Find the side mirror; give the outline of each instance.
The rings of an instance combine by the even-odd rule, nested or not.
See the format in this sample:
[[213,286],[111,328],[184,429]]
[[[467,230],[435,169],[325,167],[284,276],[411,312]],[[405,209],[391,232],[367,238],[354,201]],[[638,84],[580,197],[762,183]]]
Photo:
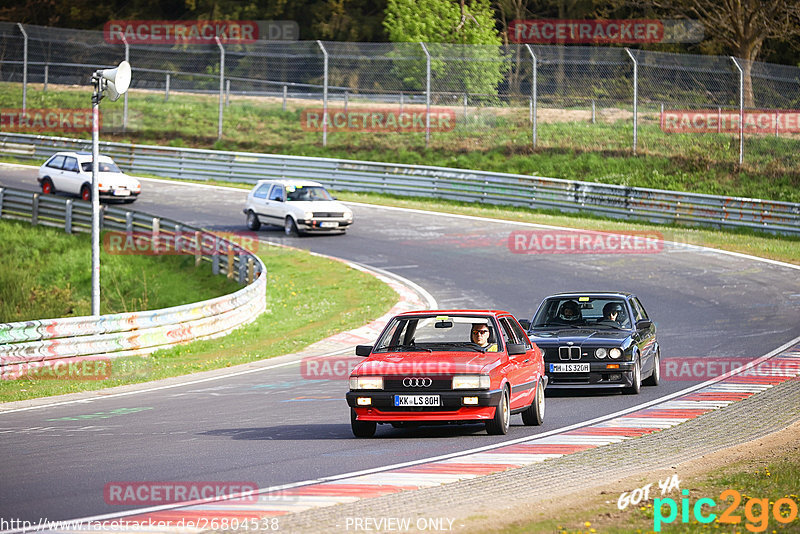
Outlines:
[[531,325],[530,321],[526,319],[523,319],[518,321],[521,327],[526,331],[528,331],[530,329],[530,325]]
[[356,355],[359,356],[363,356],[365,357],[370,355],[372,351],[373,347],[374,346],[366,345],[357,345],[355,351]]
[[642,319],[636,323],[636,326],[637,330],[648,329],[652,326],[652,321],[649,319]]
[[527,351],[525,345],[521,344],[511,343],[507,343],[507,352],[509,356],[520,355],[524,355]]

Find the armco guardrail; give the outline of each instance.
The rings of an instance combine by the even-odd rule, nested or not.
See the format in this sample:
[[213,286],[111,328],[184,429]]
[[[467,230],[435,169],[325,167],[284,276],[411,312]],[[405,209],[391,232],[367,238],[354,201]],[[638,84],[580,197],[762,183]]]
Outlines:
[[[113,157],[123,168],[132,173],[150,174],[173,178],[254,182],[259,179],[293,177],[318,180],[334,189],[386,193],[559,210],[566,212],[585,212],[619,218],[633,218],[659,223],[681,223],[729,228],[743,227],[778,233],[800,234],[800,204],[765,200],[697,194],[531,176],[436,167],[334,159],[149,146],[102,142],[100,151]],[[41,162],[58,150],[90,150],[90,141],[64,138],[7,133],[0,135],[0,154]]]
[[[253,320],[266,309],[266,267],[258,257],[238,245],[213,234],[171,220],[110,206],[102,206],[101,229],[123,232],[152,246],[167,247],[171,252],[193,255],[197,264],[210,260],[213,272],[236,278],[247,286],[232,294],[201,302],[157,310],[109,315],[50,319],[0,324],[0,374],[4,377],[15,374],[11,369],[14,365],[48,360],[89,356],[120,357],[146,354],[159,349],[194,340],[219,336]],[[91,204],[87,202],[0,187],[0,217],[62,228],[67,232],[91,230]]]

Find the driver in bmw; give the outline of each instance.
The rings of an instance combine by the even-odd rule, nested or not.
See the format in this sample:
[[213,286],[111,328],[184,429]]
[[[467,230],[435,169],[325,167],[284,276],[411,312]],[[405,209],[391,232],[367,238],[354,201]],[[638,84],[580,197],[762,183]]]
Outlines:
[[489,343],[490,335],[490,331],[488,325],[484,323],[473,323],[471,329],[471,341],[481,347],[487,352],[495,352],[498,350],[497,343]]

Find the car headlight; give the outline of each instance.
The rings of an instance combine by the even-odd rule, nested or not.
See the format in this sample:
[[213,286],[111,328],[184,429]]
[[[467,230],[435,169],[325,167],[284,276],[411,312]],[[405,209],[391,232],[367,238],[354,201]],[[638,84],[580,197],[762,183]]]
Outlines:
[[595,351],[595,355],[598,359],[602,359],[606,357],[608,353],[607,349],[603,348],[597,348]]
[[308,220],[313,218],[313,212],[307,211],[305,212],[304,213],[304,218]]
[[489,375],[457,375],[453,377],[452,384],[452,389],[488,389],[490,386],[491,380]]
[[350,389],[355,390],[363,390],[368,389],[383,390],[383,377],[379,376],[365,376],[353,377],[351,376],[349,380]]
[[614,348],[609,351],[609,356],[613,359],[617,359],[621,357],[622,353],[621,349],[618,348]]
[[344,218],[347,220],[351,220],[353,219],[353,215],[352,211],[345,211],[344,214]]

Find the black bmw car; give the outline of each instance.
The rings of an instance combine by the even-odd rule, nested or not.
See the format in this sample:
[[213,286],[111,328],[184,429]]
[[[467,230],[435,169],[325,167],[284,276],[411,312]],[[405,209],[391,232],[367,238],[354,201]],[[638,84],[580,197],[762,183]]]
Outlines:
[[658,385],[660,378],[660,349],[657,341],[655,325],[636,296],[626,292],[586,292],[582,293],[559,293],[544,299],[530,323],[520,321],[531,339],[543,352],[546,373],[549,379],[548,388],[617,388],[631,394],[638,394],[642,385]]

